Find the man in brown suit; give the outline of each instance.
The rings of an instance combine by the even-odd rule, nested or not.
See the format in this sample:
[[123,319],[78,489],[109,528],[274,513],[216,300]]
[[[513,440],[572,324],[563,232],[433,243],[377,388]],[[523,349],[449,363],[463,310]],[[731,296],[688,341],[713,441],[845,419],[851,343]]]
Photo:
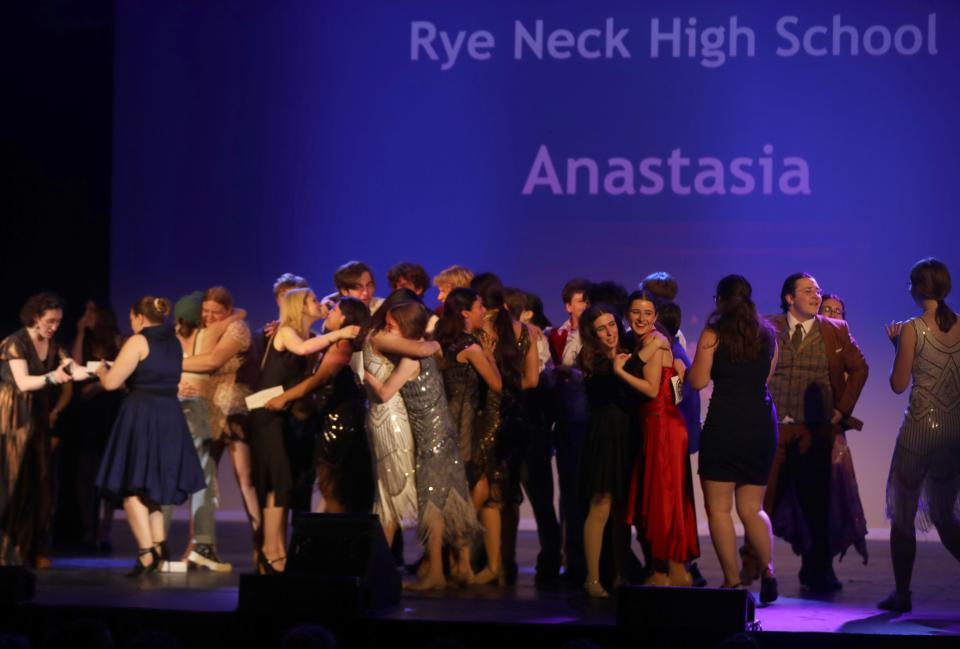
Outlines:
[[846,322],[818,315],[821,299],[821,290],[815,279],[807,273],[796,273],[785,280],[781,292],[782,313],[768,318],[778,333],[780,357],[769,386],[777,409],[779,439],[763,507],[771,517],[775,534],[790,542],[794,551],[803,557],[799,578],[802,585],[815,592],[830,592],[842,588],[832,568],[832,553],[828,541],[828,515],[830,495],[830,466],[834,437],[849,429],[862,429],[862,423],[851,415],[868,375],[868,366],[862,353],[850,333]]

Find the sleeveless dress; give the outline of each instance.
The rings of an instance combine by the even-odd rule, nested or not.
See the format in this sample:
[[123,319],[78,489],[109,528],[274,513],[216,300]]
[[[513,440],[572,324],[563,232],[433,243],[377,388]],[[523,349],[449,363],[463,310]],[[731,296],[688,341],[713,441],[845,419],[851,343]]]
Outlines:
[[0,342],[0,565],[14,565],[34,560],[44,544],[53,504],[53,495],[49,414],[56,395],[54,388],[48,385],[37,391],[21,392],[17,387],[8,363],[14,359],[26,359],[29,375],[40,376],[56,369],[63,355],[55,341],[49,341],[47,359],[40,359],[25,327]]
[[593,373],[584,377],[584,382],[588,411],[588,427],[583,443],[578,474],[579,496],[586,506],[595,494],[610,493],[616,501],[622,502],[626,499],[631,469],[633,465],[637,446],[634,440],[635,430],[631,409],[633,402],[628,393],[629,387],[612,372],[612,364],[608,362]]
[[906,530],[915,526],[925,531],[934,523],[957,524],[960,520],[960,342],[948,347],[939,341],[922,318],[915,318],[908,326],[914,327],[917,340],[912,371],[912,385],[909,402],[897,439],[887,484],[887,516],[896,525]]
[[768,344],[755,360],[735,362],[731,359],[728,347],[721,340],[715,352],[711,372],[714,387],[700,441],[699,473],[702,478],[714,481],[766,486],[777,447],[778,431],[775,405],[766,385],[775,346]]
[[474,344],[480,345],[480,341],[473,335],[463,332],[444,351],[443,368],[442,373],[449,409],[457,431],[460,457],[465,463],[468,482],[471,490],[483,475],[483,470],[470,460],[480,453],[478,441],[474,433],[477,415],[480,408],[482,379],[469,361],[461,363],[457,361],[457,354]]
[[371,513],[374,498],[373,487],[372,461],[364,427],[365,393],[357,384],[350,366],[345,364],[334,377],[316,391],[315,396],[320,423],[320,427],[315,446],[316,462],[331,469],[330,474],[333,478],[332,497],[344,504],[348,513]]
[[687,449],[688,445],[687,432],[684,420],[673,400],[673,392],[670,379],[677,374],[673,367],[663,367],[661,373],[659,389],[656,398],[644,400],[640,406],[640,417],[642,424],[642,450],[638,455],[632,472],[626,523],[636,525],[639,532],[649,544],[653,559],[686,562],[700,555],[694,504],[692,477]]
[[[286,446],[290,414],[284,411],[276,412],[261,407],[252,411],[249,418],[251,451],[253,458],[253,478],[261,508],[265,505],[268,493],[274,492],[275,506],[286,507],[290,506],[293,487],[293,478],[290,460]],[[288,351],[276,351],[271,338],[267,343],[263,365],[256,391],[278,386],[287,391],[298,384],[306,375],[308,358]]]
[[193,493],[204,489],[206,485],[202,469],[177,395],[183,352],[172,326],[156,325],[144,328],[140,333],[147,339],[149,355],[140,362],[127,381],[129,392],[121,407],[107,443],[96,484],[102,491],[114,498],[139,496],[147,502],[160,505],[181,504]]
[[[376,480],[373,513],[378,515],[383,525],[393,524],[405,528],[415,526],[417,519],[417,496],[415,476],[415,456],[414,443],[406,408],[402,396],[396,393],[389,401],[382,403],[373,398],[368,399],[368,409],[366,417],[366,427]],[[364,368],[382,382],[386,381],[394,369],[394,364],[374,350],[368,339],[362,348]]]
[[420,371],[418,376],[405,383],[400,392],[404,400],[416,446],[416,483],[419,512],[418,534],[424,544],[442,523],[444,542],[455,545],[469,542],[479,528],[476,513],[471,502],[463,464],[460,458],[456,431],[447,403],[441,375],[433,358],[420,359]]
[[[468,474],[477,478],[486,475],[490,489],[489,503],[521,503],[522,493],[519,487],[520,480],[516,470],[525,443],[526,431],[526,418],[523,393],[519,385],[510,387],[505,380],[500,394],[481,386],[481,408],[477,415],[474,430],[475,440],[472,446],[473,450],[468,466]],[[527,328],[521,326],[521,333],[517,340],[517,346],[520,358],[524,358],[531,344]],[[477,335],[482,344],[490,345],[495,351],[498,341],[481,329]],[[500,368],[502,376],[508,374]]]

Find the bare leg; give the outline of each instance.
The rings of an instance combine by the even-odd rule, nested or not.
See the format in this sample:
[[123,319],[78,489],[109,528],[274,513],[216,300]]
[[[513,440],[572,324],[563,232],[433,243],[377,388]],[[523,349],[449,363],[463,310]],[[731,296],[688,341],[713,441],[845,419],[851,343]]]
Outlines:
[[[145,550],[149,550],[153,548],[152,524],[150,511],[145,503],[138,496],[132,496],[124,499],[123,503],[130,527],[138,548],[141,553]],[[138,560],[145,566],[151,565],[153,561],[152,553],[139,554]],[[160,524],[162,530],[162,514],[160,515]]]
[[397,527],[396,523],[387,523],[383,525],[384,535],[385,533],[386,541],[388,547],[392,545],[394,537],[397,531]]
[[[228,443],[232,464],[245,509],[252,529],[256,532],[260,529],[261,521],[261,514],[256,491],[252,477],[252,456],[250,446],[245,440],[234,437]],[[239,429],[242,433],[242,428],[236,423],[230,423],[231,429],[235,431]]]
[[264,561],[275,571],[281,572],[285,569],[286,555],[286,545],[285,541],[287,512],[286,508],[275,506],[275,492],[269,492],[267,496],[265,505],[263,509],[263,525],[264,539],[262,552]]
[[336,476],[335,475],[336,469],[323,464],[317,464],[317,476],[318,484],[326,505],[325,511],[328,513],[346,513],[346,505],[334,497],[334,493]]
[[423,577],[418,576],[417,581],[411,584],[406,584],[405,588],[412,590],[424,590],[443,589],[446,585],[443,569],[442,551],[443,547],[443,525],[442,514],[437,510],[425,514],[436,518],[426,526],[429,530],[426,544],[428,569]]
[[608,493],[596,494],[592,497],[589,510],[584,525],[584,545],[587,573],[587,579],[586,586],[591,596],[602,597],[608,596],[599,581],[599,564],[602,547],[604,529],[610,514],[612,503],[612,495]]
[[486,477],[482,477],[475,485],[471,495],[474,506],[478,510],[480,521],[484,528],[484,544],[487,557],[487,566],[473,577],[472,582],[478,584],[489,583],[498,579],[501,572],[501,536],[502,532],[500,511],[497,507],[488,505],[489,493],[489,484]]
[[718,557],[724,576],[724,584],[720,587],[730,587],[740,583],[738,568],[735,531],[732,518],[732,512],[735,483],[706,480],[701,480],[704,498],[712,544]]
[[735,490],[736,506],[738,515],[744,526],[745,535],[750,546],[757,555],[766,575],[770,577],[774,575],[772,528],[768,515],[763,509],[765,487],[756,485],[738,485]]

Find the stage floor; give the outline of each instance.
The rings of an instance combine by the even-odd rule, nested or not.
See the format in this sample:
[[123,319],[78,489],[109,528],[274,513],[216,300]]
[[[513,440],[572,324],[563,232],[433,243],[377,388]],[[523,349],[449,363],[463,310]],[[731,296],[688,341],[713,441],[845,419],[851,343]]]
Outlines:
[[[835,568],[844,590],[828,597],[815,597],[801,591],[796,576],[800,561],[780,542],[775,549],[781,596],[775,604],[756,611],[763,631],[917,635],[960,635],[960,566],[938,542],[919,543],[913,588],[914,612],[900,616],[877,610],[874,605],[893,588],[887,541],[869,541],[870,564],[864,566],[853,552]],[[234,564],[234,572],[220,575],[201,570],[184,574],[153,575],[135,581],[122,576],[132,564],[133,544],[121,520],[114,531],[116,549],[113,557],[54,556],[53,570],[38,572],[35,605],[142,608],[193,611],[233,611],[237,606],[239,573],[250,569],[249,537],[241,523],[226,523],[219,526],[221,556]],[[405,593],[400,606],[382,613],[381,618],[396,620],[611,626],[615,623],[614,602],[589,600],[577,589],[536,589],[532,567],[538,547],[536,533],[521,531],[518,548],[521,571],[516,587],[509,589],[488,586],[423,593]],[[708,537],[701,537],[702,557],[698,564],[710,585],[718,585],[723,579]],[[176,522],[171,537],[171,551],[183,549],[185,526]],[[406,536],[408,561],[419,553],[413,535]]]

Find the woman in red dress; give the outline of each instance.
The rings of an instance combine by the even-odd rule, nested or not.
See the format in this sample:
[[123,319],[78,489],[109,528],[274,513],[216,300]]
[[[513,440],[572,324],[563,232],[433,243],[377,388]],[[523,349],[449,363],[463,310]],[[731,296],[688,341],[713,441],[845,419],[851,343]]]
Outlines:
[[646,584],[662,586],[691,586],[693,580],[683,565],[700,555],[694,506],[692,478],[687,451],[688,442],[685,422],[675,403],[671,380],[682,371],[682,365],[675,362],[668,339],[655,327],[657,314],[654,296],[645,291],[636,291],[628,298],[627,317],[635,339],[635,353],[618,355],[615,365],[616,375],[645,397],[640,406],[641,449],[632,471],[626,522],[636,525],[642,544],[650,550],[651,574]]

